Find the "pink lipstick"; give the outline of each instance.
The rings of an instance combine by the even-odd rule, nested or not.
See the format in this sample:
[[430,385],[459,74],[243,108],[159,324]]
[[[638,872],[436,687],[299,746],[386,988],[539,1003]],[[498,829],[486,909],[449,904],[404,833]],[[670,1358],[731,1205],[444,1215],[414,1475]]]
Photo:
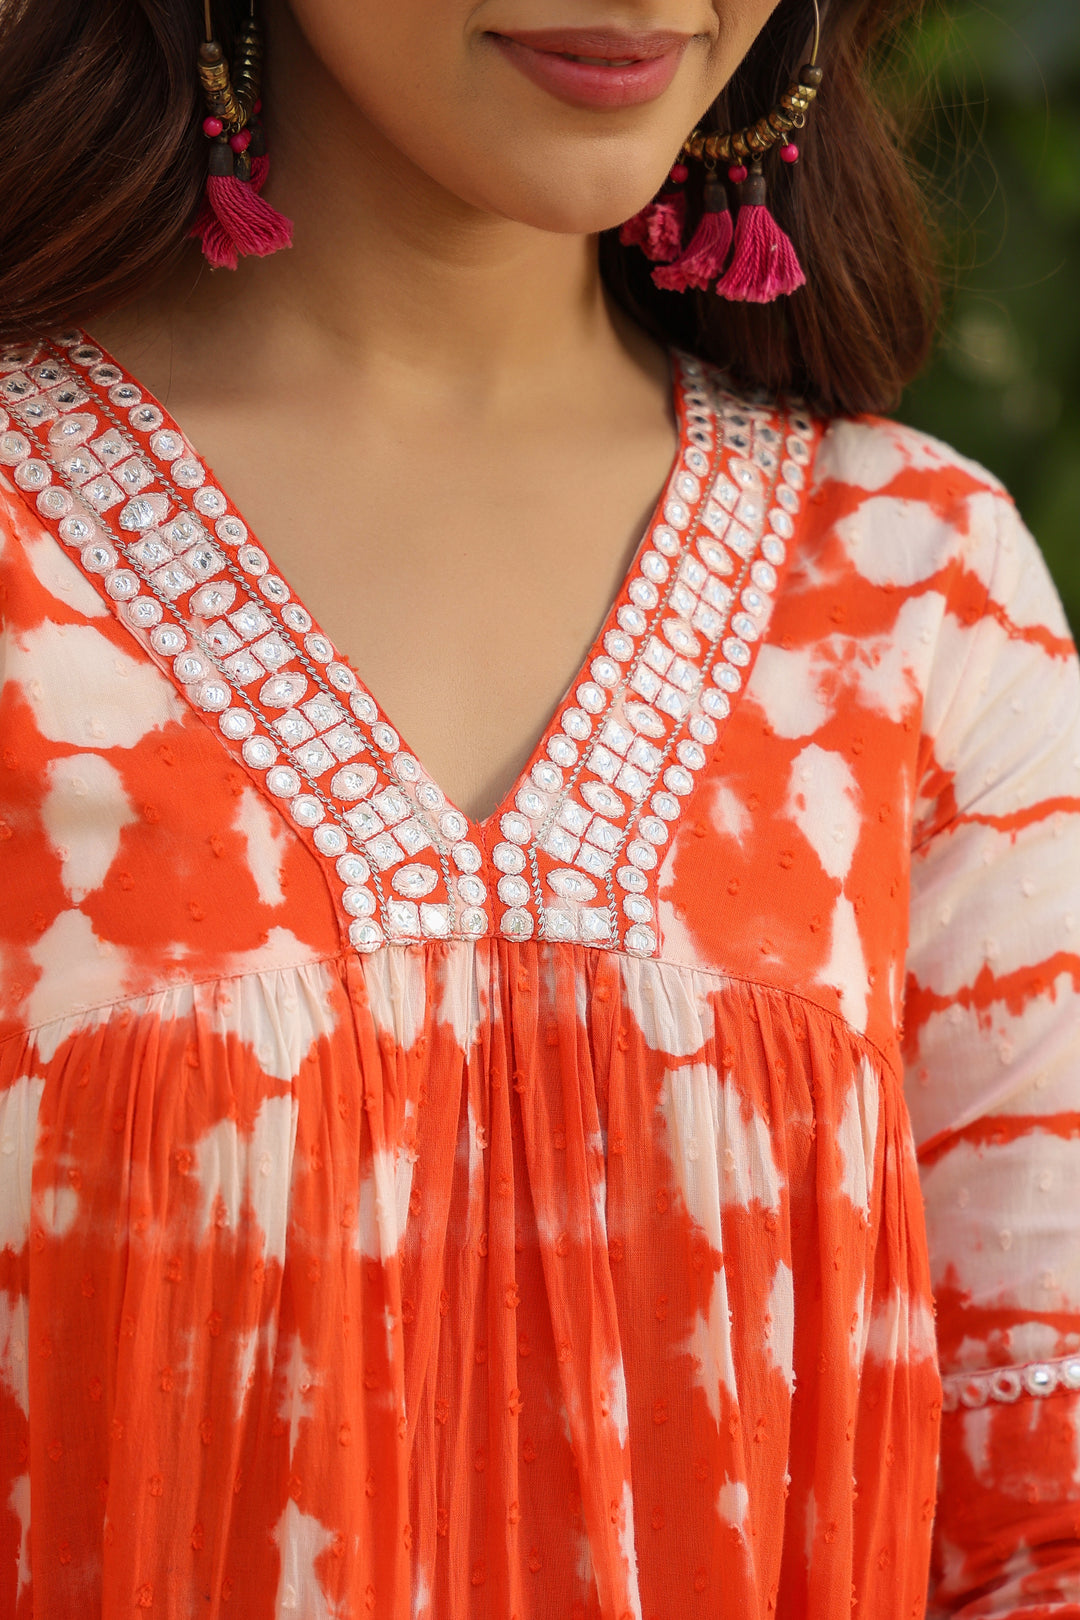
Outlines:
[[530,80],[572,106],[613,109],[643,104],[657,98],[671,84],[690,36],[670,32],[628,33],[602,29],[577,28],[521,31],[490,36],[508,60]]

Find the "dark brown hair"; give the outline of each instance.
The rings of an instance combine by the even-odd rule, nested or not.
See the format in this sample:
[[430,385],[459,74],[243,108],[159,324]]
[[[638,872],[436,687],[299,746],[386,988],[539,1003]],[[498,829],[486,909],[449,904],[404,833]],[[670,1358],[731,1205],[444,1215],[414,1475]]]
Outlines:
[[[194,68],[199,37],[199,8],[189,0],[0,0],[0,339],[84,321],[130,298],[177,256],[198,205],[206,165]],[[652,334],[721,364],[742,387],[799,394],[825,416],[891,408],[928,355],[937,308],[937,284],[920,193],[887,115],[868,85],[874,43],[918,0],[833,0],[824,10],[820,56],[826,78],[801,140],[803,157],[791,170],[771,161],[772,211],[796,243],[809,283],[792,297],[764,306],[728,302],[710,293],[667,294],[653,287],[648,260],[609,231],[600,236],[601,269],[613,296]],[[753,122],[769,109],[797,71],[810,34],[813,0],[782,0],[704,125],[721,130]]]

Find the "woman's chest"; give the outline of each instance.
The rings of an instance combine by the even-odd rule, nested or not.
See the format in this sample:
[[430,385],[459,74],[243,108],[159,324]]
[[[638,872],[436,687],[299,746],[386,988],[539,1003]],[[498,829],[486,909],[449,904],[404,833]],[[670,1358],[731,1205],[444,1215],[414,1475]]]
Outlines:
[[524,769],[560,698],[583,665],[627,571],[671,464],[672,446],[666,424],[651,443],[626,445],[622,453],[565,445],[548,455],[537,446],[455,441],[421,457],[401,444],[367,445],[358,461],[325,451],[336,473],[301,485],[289,474],[221,482],[231,492],[283,576],[453,803],[478,822],[499,804]]
[[[902,992],[918,718],[916,693],[892,715],[866,701],[858,682],[873,661],[827,649],[798,596],[798,571],[776,606],[775,626],[709,755],[710,714],[666,756],[658,713],[640,698],[609,710],[591,669],[499,817],[476,825],[430,791],[410,800],[432,777],[410,778],[412,760],[385,719],[358,717],[337,671],[258,720],[240,701],[208,713],[130,641],[57,549],[43,537],[35,554],[56,606],[11,645],[6,710],[4,820],[15,834],[0,846],[20,923],[18,946],[33,1021],[175,982],[271,968],[369,947],[369,930],[385,929],[378,950],[450,936],[450,919],[485,936],[611,947],[798,993],[885,1045],[892,1039]],[[271,652],[267,627],[235,608],[214,623],[238,636],[225,657],[237,682]],[[380,786],[363,744],[369,732],[374,749],[392,749],[399,773]],[[816,651],[797,654],[779,644],[797,620]],[[253,692],[292,677],[285,667],[255,674]],[[587,752],[594,770],[583,780],[572,767]],[[796,689],[790,660],[806,664]],[[634,796],[651,778],[657,783],[644,801]]]
[[[20,879],[49,889],[34,915],[77,909],[96,940],[137,940],[143,969],[219,964],[274,937],[285,951],[328,953],[464,937],[577,943],[775,982],[823,1000],[862,1030],[889,1023],[902,953],[906,858],[919,727],[919,675],[882,614],[877,637],[837,630],[855,587],[806,503],[816,430],[797,413],[749,412],[718,398],[694,362],[680,362],[680,449],[660,502],[593,643],[496,811],[481,822],[462,812],[421,750],[412,748],[229,499],[156,406],[104,368],[86,408],[44,421],[20,451],[14,476],[52,532],[54,573],[78,581],[79,613],[28,598],[12,672],[30,757],[41,758],[20,813],[38,837],[40,864]],[[533,606],[540,632],[561,618],[559,600]],[[552,574],[570,596],[575,575],[567,561]]]

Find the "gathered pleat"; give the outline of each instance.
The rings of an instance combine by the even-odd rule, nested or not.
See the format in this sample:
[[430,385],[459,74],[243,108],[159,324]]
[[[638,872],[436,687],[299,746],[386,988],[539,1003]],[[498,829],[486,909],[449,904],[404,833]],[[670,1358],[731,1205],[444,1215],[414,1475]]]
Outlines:
[[[926,1583],[939,1388],[908,1124],[894,1074],[841,1020],[793,996],[666,964],[566,945],[450,944],[396,950],[164,991],[45,1027],[0,1049],[3,1257],[0,1394],[12,1557],[0,1580],[0,1608],[44,1620],[75,1614],[184,1616],[262,1616],[541,1620],[682,1620],[683,1615],[849,1614],[851,1601],[915,1613]],[[910,1523],[925,1523],[925,1543],[901,1542]]]

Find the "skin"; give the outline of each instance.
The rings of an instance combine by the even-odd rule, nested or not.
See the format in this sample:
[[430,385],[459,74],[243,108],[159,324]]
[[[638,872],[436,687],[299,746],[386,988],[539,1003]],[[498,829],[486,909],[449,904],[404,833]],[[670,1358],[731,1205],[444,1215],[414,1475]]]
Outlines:
[[[776,0],[393,0],[273,0],[267,9],[268,62],[264,95],[273,166],[268,198],[294,220],[294,249],[211,275],[196,250],[140,303],[95,324],[95,335],[164,402],[210,464],[272,557],[449,797],[474,818],[489,815],[512,786],[601,624],[668,474],[676,446],[667,355],[605,298],[596,266],[596,233],[632,215],[656,192],[686,135],[721,90],[768,16]],[[488,32],[561,26],[675,30],[690,37],[673,82],[654,103],[615,110],[573,108],[532,83],[504,59]]]

